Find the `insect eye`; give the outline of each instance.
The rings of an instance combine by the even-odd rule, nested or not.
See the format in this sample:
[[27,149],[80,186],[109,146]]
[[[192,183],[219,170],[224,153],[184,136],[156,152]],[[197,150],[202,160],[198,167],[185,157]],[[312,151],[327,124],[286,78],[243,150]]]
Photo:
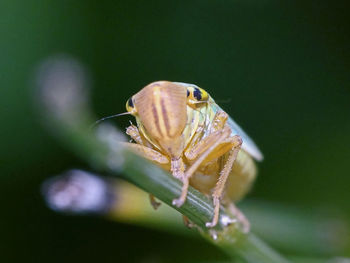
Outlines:
[[199,101],[203,100],[202,99],[202,93],[200,89],[196,88],[195,87],[193,94],[194,98]]
[[188,99],[192,101],[192,103],[195,102],[204,102],[208,101],[209,96],[207,92],[204,90],[200,88],[196,87],[189,87],[187,90],[187,95]]
[[126,103],[126,110],[131,113],[135,112],[135,109],[134,104],[132,98],[133,97],[129,98],[127,102]]

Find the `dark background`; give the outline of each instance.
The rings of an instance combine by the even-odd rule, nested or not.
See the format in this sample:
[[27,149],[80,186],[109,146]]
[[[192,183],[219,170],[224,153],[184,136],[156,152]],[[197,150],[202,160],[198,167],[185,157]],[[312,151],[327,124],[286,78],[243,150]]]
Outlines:
[[[350,175],[349,171],[350,143],[350,50],[349,5],[344,1],[276,1],[272,0],[122,1],[49,1],[45,0],[31,1],[2,0],[0,4],[0,195],[2,206],[0,224],[1,262],[67,262],[82,261],[122,262],[126,260],[142,262],[163,262],[165,258],[198,260],[225,259],[223,254],[203,241],[187,239],[141,228],[110,222],[96,217],[69,217],[56,214],[46,208],[39,191],[41,182],[50,176],[73,167],[88,167],[51,137],[41,123],[33,98],[32,79],[37,65],[48,56],[59,53],[67,53],[78,59],[89,69],[93,83],[92,99],[95,111],[100,117],[125,111],[125,101],[145,85],[156,80],[170,80],[194,83],[207,90],[216,100],[248,133],[262,149],[266,159],[259,165],[260,175],[249,197],[304,208],[317,208],[340,212],[350,219]],[[114,121],[122,127],[127,126],[127,117]]]

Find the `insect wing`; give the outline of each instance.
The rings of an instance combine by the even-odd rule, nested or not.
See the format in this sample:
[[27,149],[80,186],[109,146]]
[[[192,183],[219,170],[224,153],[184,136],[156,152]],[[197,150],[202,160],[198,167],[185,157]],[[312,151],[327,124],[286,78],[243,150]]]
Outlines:
[[[242,149],[246,151],[248,153],[255,159],[258,161],[262,161],[264,157],[263,156],[263,155],[257,146],[253,141],[243,130],[230,116],[227,121],[227,122],[231,129],[233,135],[237,135],[241,136],[242,140],[243,140]],[[218,107],[222,110],[219,106]]]

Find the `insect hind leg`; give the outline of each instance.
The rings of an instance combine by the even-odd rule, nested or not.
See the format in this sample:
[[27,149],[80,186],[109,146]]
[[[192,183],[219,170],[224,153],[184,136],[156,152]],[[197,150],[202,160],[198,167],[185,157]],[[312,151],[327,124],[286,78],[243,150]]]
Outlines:
[[237,207],[234,203],[231,202],[228,206],[229,211],[237,218],[238,222],[240,222],[242,224],[243,230],[244,233],[248,233],[250,230],[250,223],[248,219],[245,216]]
[[224,167],[220,173],[220,176],[216,184],[213,194],[212,193],[214,208],[214,215],[212,221],[207,223],[206,224],[207,227],[214,227],[218,223],[220,206],[220,201],[222,197],[227,180],[235,160],[236,160],[238,153],[241,148],[242,142],[242,140],[240,136],[236,135],[231,138],[232,144],[233,145],[228,158],[224,166]]

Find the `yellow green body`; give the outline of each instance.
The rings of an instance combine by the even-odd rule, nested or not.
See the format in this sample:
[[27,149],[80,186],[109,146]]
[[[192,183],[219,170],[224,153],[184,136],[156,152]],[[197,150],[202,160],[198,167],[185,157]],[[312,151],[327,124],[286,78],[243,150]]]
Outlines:
[[183,193],[179,199],[174,200],[174,204],[180,206],[185,200],[189,184],[203,193],[213,196],[216,216],[210,226],[214,226],[217,222],[220,200],[224,203],[234,202],[242,198],[250,188],[256,176],[256,167],[252,158],[262,159],[261,153],[252,141],[232,119],[219,107],[206,91],[196,86],[191,84],[163,81],[158,81],[150,84],[127,101],[127,110],[136,117],[137,127],[132,125],[126,130],[136,143],[127,145],[137,152],[170,172],[183,182]]
[[[230,200],[237,201],[243,197],[249,190],[256,176],[257,172],[255,164],[252,158],[245,150],[241,149],[238,154],[231,171],[226,184],[224,198],[228,200],[222,200],[226,202]],[[210,134],[211,127],[217,112],[221,110],[212,98],[209,96],[208,102],[203,105],[198,104],[195,108],[187,105],[187,124],[183,134],[186,138],[186,145],[195,145],[196,144]],[[215,186],[229,153],[228,151],[222,155],[219,151],[215,159],[207,163],[203,163],[191,178],[190,183],[193,187],[206,194],[211,194]],[[199,130],[198,127],[202,127]]]

